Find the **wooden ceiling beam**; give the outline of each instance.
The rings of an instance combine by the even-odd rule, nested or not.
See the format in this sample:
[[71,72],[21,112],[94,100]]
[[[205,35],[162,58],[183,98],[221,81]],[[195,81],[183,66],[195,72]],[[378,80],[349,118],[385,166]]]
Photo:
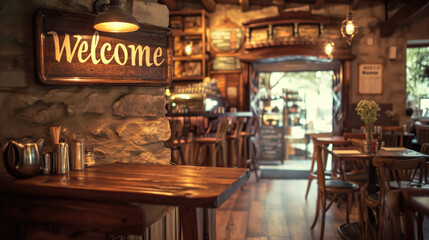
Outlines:
[[314,9],[321,9],[323,5],[325,2],[325,0],[316,0],[314,5]]
[[250,0],[240,0],[241,4],[242,12],[245,12],[249,11],[250,7]]
[[355,9],[353,10],[357,9],[358,3],[359,5],[359,0],[353,0],[351,4],[351,9]]
[[173,10],[175,10],[177,8],[177,4],[175,0],[162,0],[161,2],[165,4],[170,11]]
[[388,37],[392,35],[398,27],[405,23],[406,22],[411,18],[424,9],[429,6],[429,1],[425,0],[413,0],[413,1],[403,7],[398,11],[387,21],[383,23],[382,24],[380,30],[380,36],[383,37]]
[[215,0],[201,0],[202,3],[204,7],[207,12],[212,13],[214,12],[216,8],[216,4]]

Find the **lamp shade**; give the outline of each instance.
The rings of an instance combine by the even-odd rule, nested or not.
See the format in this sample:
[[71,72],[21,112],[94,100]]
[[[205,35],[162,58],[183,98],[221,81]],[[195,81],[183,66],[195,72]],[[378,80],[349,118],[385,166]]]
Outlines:
[[136,19],[120,5],[120,0],[118,4],[116,1],[112,1],[107,11],[97,16],[94,23],[94,29],[105,32],[123,33],[136,31],[139,29],[139,25]]

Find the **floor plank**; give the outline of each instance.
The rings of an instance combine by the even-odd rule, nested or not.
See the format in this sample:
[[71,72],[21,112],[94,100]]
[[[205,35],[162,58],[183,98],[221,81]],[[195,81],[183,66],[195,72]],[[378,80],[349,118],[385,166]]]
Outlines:
[[[312,223],[315,215],[315,203],[317,195],[317,186],[316,181],[313,181],[307,201],[305,199],[305,192],[307,185],[307,180],[261,179],[258,183],[253,174],[248,182],[221,206],[216,210],[217,234],[218,239],[269,240],[304,240],[319,239],[320,229],[320,216],[314,230],[309,229]],[[339,207],[335,204],[326,212],[324,240],[338,240],[342,239],[336,229],[347,221],[345,213],[346,204],[342,203]],[[356,205],[354,205],[350,217],[350,222],[358,222],[358,213]],[[424,225],[424,239],[429,240],[429,220],[425,218]]]

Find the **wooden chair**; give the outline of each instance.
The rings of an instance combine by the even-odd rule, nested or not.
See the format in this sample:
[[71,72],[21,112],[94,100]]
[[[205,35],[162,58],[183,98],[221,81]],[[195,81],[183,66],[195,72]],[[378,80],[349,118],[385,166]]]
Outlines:
[[418,174],[424,172],[426,162],[424,158],[406,159],[385,158],[379,157],[375,157],[372,164],[376,167],[380,189],[376,194],[367,195],[364,197],[365,221],[365,236],[369,236],[370,233],[374,237],[378,236],[377,229],[371,226],[375,220],[376,225],[381,229],[382,225],[380,225],[384,218],[382,210],[384,206],[384,198],[387,192],[396,189],[416,188],[418,186],[422,184],[423,174]]
[[[180,120],[170,120],[169,123],[170,123],[171,135],[170,140],[169,140],[167,145],[171,150],[171,162],[175,163],[176,164],[186,164],[186,160],[185,160],[181,145],[187,142],[186,141],[185,139],[182,139],[183,127],[183,122]],[[175,151],[179,151],[180,160],[175,158]]]
[[[421,147],[420,152],[424,154],[429,155],[429,143],[423,143]],[[426,171],[425,179],[423,180],[425,180],[425,184],[429,184],[429,175],[428,177],[429,171],[429,160],[427,160],[426,167],[425,171]]]
[[238,118],[235,122],[235,127],[233,133],[234,134],[227,135],[228,145],[228,153],[230,161],[229,166],[234,167],[234,166],[238,167],[242,167],[241,159],[242,151],[241,133],[244,126],[245,120],[245,118]]
[[424,143],[429,143],[429,125],[415,125],[416,133],[417,144],[420,145],[422,145]]
[[384,142],[384,146],[387,147],[403,147],[404,143],[404,127],[402,126],[381,126],[381,130],[379,138],[381,142]]
[[253,137],[254,138],[259,129],[259,118],[255,116],[252,116],[252,117],[248,119],[246,126],[245,131],[242,131],[240,135],[243,147],[243,152],[242,157],[243,161],[243,165],[240,165],[240,167],[244,167],[244,166],[244,162],[250,170],[254,172],[256,177],[257,181],[259,181],[259,177],[257,171],[259,166],[258,165],[256,158],[257,154],[257,150],[254,141]]
[[[222,166],[225,167],[227,166],[227,144],[226,133],[229,125],[229,121],[227,118],[223,118],[218,124],[216,132],[214,136],[207,135],[202,137],[198,137],[195,139],[196,151],[195,150],[196,155],[195,160],[196,158],[197,165],[206,165],[217,166],[217,157],[219,154],[222,158]],[[210,164],[205,161],[205,157],[207,148],[210,155],[209,160],[210,160]],[[209,127],[208,133],[210,129]]]
[[[367,162],[360,160],[354,161],[349,161],[345,163],[337,163],[341,166],[339,167],[340,171],[340,176],[342,176],[342,179],[356,183],[360,186],[366,185],[367,179],[367,172],[370,166],[367,166]],[[351,144],[355,147],[360,148],[362,147],[362,142],[366,137],[366,133],[362,132],[357,133],[353,132],[346,132],[342,134],[346,140],[350,140]],[[373,133],[373,141],[379,142],[379,133]]]
[[[311,137],[314,146],[313,150],[312,159],[311,165],[308,178],[308,182],[306,191],[305,198],[307,200],[308,195],[311,185],[312,181],[315,179],[317,179],[317,170],[314,169],[316,161],[317,154],[316,147],[317,142],[315,140],[316,137],[330,137],[331,135],[331,133],[324,133],[320,134],[312,134]],[[325,170],[325,177],[330,178],[331,178],[332,174],[332,172],[326,172]],[[326,165],[327,163],[325,161],[324,165],[324,169],[326,169]]]
[[379,233],[379,239],[399,240],[406,239],[414,240],[415,239],[423,240],[422,230],[422,226],[421,226],[424,214],[429,217],[429,213],[427,212],[427,208],[422,209],[418,207],[412,207],[410,202],[412,197],[429,197],[429,189],[399,189],[387,192],[384,198],[384,203],[383,208],[384,216],[381,223],[382,227]]
[[[321,227],[319,239],[323,240],[324,234],[325,216],[326,212],[337,198],[338,195],[347,195],[346,218],[348,224],[349,222],[349,216],[350,210],[349,205],[351,205],[352,197],[355,192],[359,191],[359,186],[351,182],[346,181],[342,180],[326,180],[324,172],[324,158],[325,154],[322,152],[327,150],[326,146],[319,144],[316,139],[316,145],[315,143],[317,154],[316,158],[317,162],[317,170],[318,190],[318,194],[316,204],[316,212],[314,220],[311,229],[313,229],[317,222],[320,210],[322,212],[321,221]],[[326,206],[327,194],[332,194],[331,202]],[[360,217],[360,211],[359,214]]]

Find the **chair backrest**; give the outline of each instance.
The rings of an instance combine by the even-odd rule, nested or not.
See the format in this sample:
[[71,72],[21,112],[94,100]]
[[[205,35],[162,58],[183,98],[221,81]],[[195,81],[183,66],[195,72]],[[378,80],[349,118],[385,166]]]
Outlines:
[[429,143],[429,125],[415,125],[416,133],[417,142],[418,144]]
[[180,120],[171,120],[169,121],[170,123],[171,135],[171,139],[180,139],[182,137],[183,129],[183,122]]
[[224,141],[226,141],[226,134],[228,130],[229,124],[229,120],[226,118],[222,118],[217,127],[217,132],[216,130],[215,138]]
[[242,132],[245,122],[245,118],[238,118],[235,122],[235,126],[234,131],[232,135],[234,138],[239,139],[240,137],[240,133]]
[[325,190],[325,176],[324,172],[326,168],[327,157],[327,153],[328,151],[326,146],[317,141],[316,137],[313,137],[314,149],[315,147],[314,151],[316,152],[317,173],[318,186]]
[[396,158],[391,158],[375,157],[373,160],[373,164],[377,170],[379,180],[380,192],[380,197],[383,198],[386,192],[399,187],[397,186],[407,186],[411,187],[413,185],[421,184],[423,179],[423,175],[425,175],[420,173],[425,173],[425,166],[426,162],[425,158],[404,159]]
[[424,154],[425,154],[429,155],[429,143],[423,143],[421,146],[420,152]]
[[251,136],[255,136],[259,129],[259,118],[256,116],[252,116],[249,120],[249,121],[246,127],[246,132]]
[[[386,147],[402,147],[403,145],[404,132],[404,128],[405,127],[397,125],[399,126],[381,126],[380,139],[380,140],[384,141]],[[398,142],[398,138],[399,136],[399,140]]]
[[[350,140],[351,144],[356,147],[362,147],[363,143],[362,144],[362,140],[366,139],[366,133],[362,132],[345,132],[344,131],[343,136],[345,139],[346,140]],[[373,133],[373,141],[379,141],[378,136],[379,138],[379,134],[377,133]]]

